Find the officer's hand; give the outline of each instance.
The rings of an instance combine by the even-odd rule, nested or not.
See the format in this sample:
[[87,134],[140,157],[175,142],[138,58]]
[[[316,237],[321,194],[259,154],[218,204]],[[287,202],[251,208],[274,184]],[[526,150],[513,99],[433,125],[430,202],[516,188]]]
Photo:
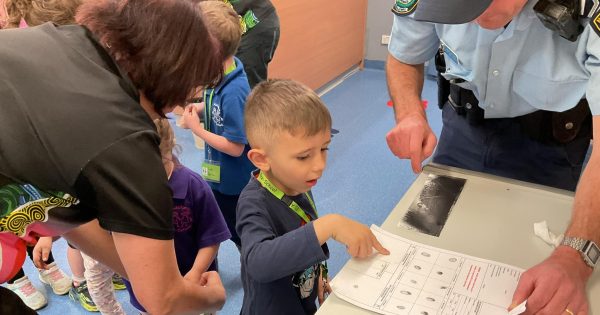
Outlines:
[[564,246],[559,246],[551,256],[541,263],[528,270],[522,275],[514,295],[510,310],[527,299],[525,314],[569,314],[567,309],[575,315],[589,315],[589,306],[585,291],[587,281],[593,270],[584,263],[579,253],[572,249]]
[[394,155],[402,159],[410,158],[413,171],[416,173],[421,172],[421,163],[432,154],[437,143],[437,139],[430,127],[423,113],[415,112],[404,116],[386,136],[388,146]]

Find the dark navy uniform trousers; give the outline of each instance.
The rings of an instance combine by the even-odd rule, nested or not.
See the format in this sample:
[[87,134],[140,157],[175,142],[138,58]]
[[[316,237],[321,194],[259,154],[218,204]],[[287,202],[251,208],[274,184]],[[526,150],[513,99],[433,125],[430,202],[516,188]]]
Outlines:
[[433,162],[437,163],[544,185],[574,191],[580,176],[590,143],[590,134],[580,135],[567,144],[547,144],[533,139],[522,131],[521,124],[518,119],[508,118],[486,119],[479,125],[471,125],[464,116],[458,115],[447,103],[443,110],[443,127],[437,147],[433,157]]

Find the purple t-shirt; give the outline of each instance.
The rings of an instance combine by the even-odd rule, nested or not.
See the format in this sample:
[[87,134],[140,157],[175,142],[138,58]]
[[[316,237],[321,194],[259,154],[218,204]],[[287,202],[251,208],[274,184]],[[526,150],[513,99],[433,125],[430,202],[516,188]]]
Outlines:
[[[183,276],[192,268],[198,251],[202,248],[217,244],[232,238],[221,212],[210,188],[200,175],[184,166],[180,166],[175,168],[169,180],[169,184],[173,194],[173,219],[175,252],[180,272]],[[129,283],[125,282],[130,294],[131,305],[144,312],[144,310],[135,297]],[[216,270],[216,261],[211,264],[208,270]]]

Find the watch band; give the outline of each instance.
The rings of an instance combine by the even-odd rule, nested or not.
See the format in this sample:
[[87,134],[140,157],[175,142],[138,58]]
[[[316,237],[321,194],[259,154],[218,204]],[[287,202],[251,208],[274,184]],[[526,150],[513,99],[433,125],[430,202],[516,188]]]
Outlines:
[[565,236],[562,241],[560,245],[565,245],[573,248],[579,251],[583,251],[584,247],[587,242],[588,241],[580,238]]
[[562,245],[568,246],[573,248],[579,252],[584,262],[590,267],[594,269],[600,258],[600,250],[594,242],[590,240],[586,240],[581,238],[565,236],[561,244]]

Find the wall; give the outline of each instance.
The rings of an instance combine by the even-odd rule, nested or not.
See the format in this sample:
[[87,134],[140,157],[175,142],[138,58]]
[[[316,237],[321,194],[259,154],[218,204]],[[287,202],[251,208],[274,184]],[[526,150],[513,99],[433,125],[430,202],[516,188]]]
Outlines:
[[367,0],[271,0],[277,9],[281,24],[281,38],[273,60],[269,66],[269,77],[288,78],[300,81],[314,89],[321,87],[354,66],[361,64],[364,55]]
[[389,35],[391,31],[393,20],[393,13],[390,11],[395,1],[389,0],[368,0],[368,11],[366,29],[366,52],[365,59],[370,61],[374,60],[381,61],[385,61],[387,57],[387,45],[381,45],[381,36],[384,34]]

